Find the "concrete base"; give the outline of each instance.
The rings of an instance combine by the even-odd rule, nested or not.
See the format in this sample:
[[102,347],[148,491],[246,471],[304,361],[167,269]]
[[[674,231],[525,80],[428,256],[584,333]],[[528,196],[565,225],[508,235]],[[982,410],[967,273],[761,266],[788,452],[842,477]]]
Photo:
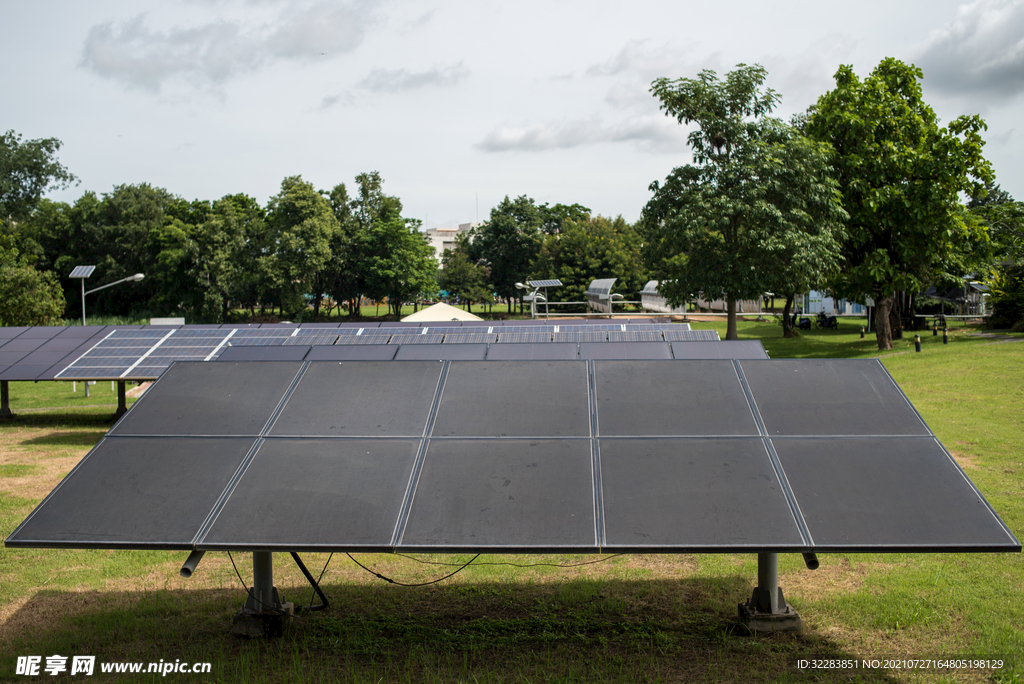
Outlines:
[[247,607],[238,611],[233,618],[231,633],[237,636],[253,638],[281,637],[288,621],[294,614],[294,605],[291,601],[279,604],[281,612],[271,611],[256,612]]
[[748,633],[761,632],[800,633],[802,629],[802,621],[796,610],[785,601],[781,588],[777,588],[777,607],[774,612],[763,609],[768,603],[768,597],[761,595],[763,591],[756,587],[749,602],[738,604],[739,619],[741,626],[745,628]]

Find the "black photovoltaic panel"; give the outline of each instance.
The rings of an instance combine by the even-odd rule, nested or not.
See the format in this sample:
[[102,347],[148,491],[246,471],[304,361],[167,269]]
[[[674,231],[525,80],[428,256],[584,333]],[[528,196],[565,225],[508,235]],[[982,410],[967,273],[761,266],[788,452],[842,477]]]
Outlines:
[[744,375],[755,397],[769,397],[773,399],[758,407],[769,435],[928,435],[929,430],[884,368],[874,360],[807,359],[807,360],[754,361],[742,364]]
[[681,360],[690,359],[765,359],[769,358],[763,346],[759,340],[749,340],[745,341],[721,341],[713,342],[705,341],[671,342],[674,358]]
[[[147,547],[169,549],[190,549],[201,526],[256,440],[250,438],[202,439],[186,438],[106,438],[66,477],[27,519],[20,540],[25,546],[106,548]],[[65,516],[68,510],[74,511],[73,522]]]
[[501,344],[510,343],[530,343],[535,344],[540,343],[551,342],[553,333],[547,332],[540,333],[530,332],[500,332],[498,336],[497,342]]
[[388,343],[394,345],[399,344],[403,345],[410,344],[441,344],[444,339],[445,335],[415,334],[417,335],[405,334],[393,335]]
[[22,335],[18,336],[22,339],[33,338],[51,339],[57,336],[65,330],[65,328],[61,326],[34,326],[25,331]]
[[3,340],[11,339],[17,337],[30,328],[23,326],[13,326],[11,327],[0,327],[0,343],[1,345]]
[[607,548],[647,546],[650,550],[669,549],[680,544],[696,550],[716,550],[727,544],[731,551],[755,551],[765,547],[798,550],[804,543],[763,441],[759,439],[675,439],[629,440],[602,439],[600,443]]
[[[391,547],[396,511],[400,510],[419,447],[419,440],[352,440],[280,439],[264,441],[204,539],[204,548],[229,550],[255,547],[299,551],[332,547],[339,536],[349,539],[356,549],[365,551],[386,550]],[[254,520],[264,521],[257,526]]]
[[[591,548],[596,546],[590,444],[588,440],[432,440],[429,446],[401,545],[409,547],[448,547],[457,550],[468,550],[484,546],[546,549]],[[453,515],[452,492],[458,492],[457,513]]]
[[649,331],[608,331],[608,342],[663,342],[664,339],[660,330],[656,331],[651,330]]
[[[348,362],[175,364],[58,488],[7,540],[9,546],[136,547],[226,549],[596,551],[1020,551],[1020,546],[930,432],[877,434],[875,426],[848,419],[838,432],[820,437],[800,419],[782,423],[778,416],[799,415],[802,405],[784,378],[797,372],[809,397],[850,392],[849,412],[863,411],[868,394],[876,391],[885,411],[901,410],[877,378],[887,375],[878,361],[835,361],[825,371],[790,361],[671,361]],[[206,438],[212,427],[239,437]]]
[[35,337],[26,337],[23,335],[17,338],[11,339],[5,343],[0,347],[0,351],[7,352],[29,352],[34,351],[46,343],[49,338]]
[[315,361],[321,360],[330,361],[389,361],[394,359],[399,347],[381,344],[383,345],[348,345],[320,346],[312,347],[306,356],[306,360]]
[[713,330],[698,330],[676,329],[677,325],[663,331],[664,340],[671,342],[676,341],[719,341],[719,336],[717,331]]
[[490,343],[496,343],[498,336],[496,333],[449,333],[444,335],[444,344]]
[[402,345],[398,347],[398,351],[395,357],[395,361],[422,360],[484,360],[488,347],[484,342],[477,344],[442,344],[420,345]]
[[[390,371],[392,362],[360,362],[318,363],[305,373],[269,433],[276,436],[363,436],[420,437],[423,433],[437,386],[441,363],[427,362],[403,364],[401,373]],[[345,392],[340,396],[336,390],[344,386]]]
[[638,362],[608,360],[595,362],[597,406],[600,418],[599,431],[600,436],[724,436],[759,435],[758,429],[734,364],[730,361],[682,362]]
[[488,348],[487,355],[487,361],[530,360],[544,361],[567,360],[576,360],[578,356],[578,345],[574,343],[554,343],[531,344],[527,343],[519,344],[503,344],[493,345]]
[[557,437],[584,437],[589,435],[589,418],[586,363],[558,361],[529,363],[490,361],[486,362],[465,362],[451,365],[434,427],[434,434],[441,437],[460,436],[501,436],[505,437],[543,435]]
[[0,364],[11,365],[16,365],[19,361],[30,353],[29,351],[10,351],[6,352],[0,349]]
[[216,357],[216,361],[299,361],[303,360],[311,347],[289,346],[240,346],[238,347],[227,347]]
[[171,381],[162,385],[163,391],[146,395],[111,430],[110,435],[258,435],[267,423],[301,367],[302,363],[269,361],[252,365],[246,373],[247,364],[226,362],[210,363],[177,363],[165,373]]
[[628,360],[649,359],[671,359],[671,351],[668,343],[662,342],[582,342],[580,346],[580,359],[624,359]]

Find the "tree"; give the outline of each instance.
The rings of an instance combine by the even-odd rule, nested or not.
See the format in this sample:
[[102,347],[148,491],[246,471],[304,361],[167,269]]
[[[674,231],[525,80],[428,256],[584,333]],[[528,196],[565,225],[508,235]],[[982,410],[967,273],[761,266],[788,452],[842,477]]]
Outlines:
[[442,257],[443,267],[439,273],[439,286],[453,296],[466,303],[466,310],[470,311],[472,302],[490,301],[491,295],[487,285],[488,269],[473,262],[469,254],[469,237],[465,234],[461,234],[456,237],[456,246],[445,251]]
[[53,272],[39,272],[21,257],[14,237],[0,235],[0,326],[30,326],[54,324],[61,319],[65,306],[65,300],[59,283]]
[[317,277],[326,267],[331,256],[330,245],[340,227],[333,211],[325,198],[298,175],[283,179],[280,193],[270,199],[267,212],[267,222],[276,242],[276,263],[283,307],[291,316],[299,316],[306,307],[305,294],[310,293],[314,295],[315,314],[319,312],[319,302],[323,292],[313,292]]
[[760,88],[766,76],[764,67],[740,65],[721,82],[713,71],[704,70],[697,79],[657,79],[650,90],[662,101],[661,108],[682,124],[696,123],[699,127],[688,136],[695,164],[675,168],[663,185],[655,181],[650,187],[654,195],[643,210],[639,230],[644,239],[643,256],[652,276],[662,281],[660,289],[671,305],[680,305],[700,291],[710,298],[724,295],[727,302],[728,325],[726,339],[737,340],[736,301],[755,298],[785,282],[794,285],[807,279],[795,271],[817,263],[824,272],[837,266],[834,255],[844,213],[830,168],[828,146],[805,138],[782,121],[768,116],[780,98],[774,90]]
[[532,272],[535,278],[558,278],[564,284],[557,292],[562,301],[584,301],[587,288],[593,279],[603,277],[617,277],[616,289],[629,300],[638,300],[640,292],[646,281],[646,275],[642,268],[641,254],[641,239],[635,228],[619,217],[613,220],[605,217],[588,215],[583,218],[566,220],[557,232],[545,236]]
[[512,313],[512,301],[519,295],[514,284],[524,280],[528,275],[539,250],[542,217],[533,200],[523,195],[511,201],[507,195],[499,205],[491,209],[489,221],[474,229],[474,238],[471,248],[472,259],[490,268],[490,282],[497,294],[508,299],[508,313]]
[[20,221],[26,219],[47,189],[62,189],[77,181],[76,177],[56,160],[56,154],[62,143],[55,138],[22,141],[22,136],[9,129],[0,138],[0,224],[11,221]]
[[418,230],[419,221],[397,218],[387,220],[375,220],[371,226],[364,246],[366,257],[365,263],[366,293],[378,300],[387,297],[390,311],[398,320],[401,316],[401,308],[404,302],[436,291],[437,263],[433,256],[434,251],[426,236]]
[[546,202],[538,208],[541,218],[541,229],[544,234],[551,235],[560,233],[563,229],[564,224],[570,221],[578,222],[587,220],[590,215],[590,209],[577,203],[569,205],[556,204],[550,208]]
[[875,304],[876,339],[880,350],[892,348],[891,311],[896,291],[918,292],[956,266],[959,254],[975,250],[975,245],[986,237],[978,224],[966,220],[959,201],[960,192],[979,197],[984,183],[992,179],[991,168],[982,155],[984,121],[978,116],[961,116],[942,129],[932,109],[923,101],[920,81],[924,76],[919,68],[886,57],[863,82],[854,73],[851,66],[841,66],[835,76],[836,88],[820,97],[809,113],[806,130],[813,138],[830,143],[835,151],[834,165],[850,218],[842,250],[846,265],[829,286],[836,295],[861,302],[870,296]]

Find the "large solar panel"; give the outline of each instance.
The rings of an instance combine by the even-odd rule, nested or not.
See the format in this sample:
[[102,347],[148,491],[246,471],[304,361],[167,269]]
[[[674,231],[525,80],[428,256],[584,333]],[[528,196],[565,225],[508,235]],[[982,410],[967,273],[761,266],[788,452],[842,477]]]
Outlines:
[[696,330],[682,329],[682,326],[673,325],[674,326],[664,329],[663,334],[664,339],[669,342],[678,341],[719,341],[719,336],[717,331],[713,330]]
[[435,344],[413,345],[401,345],[395,357],[395,361],[422,360],[484,360],[488,347],[485,343],[469,344]]
[[487,361],[530,360],[547,361],[560,360],[576,360],[578,356],[578,345],[574,343],[549,343],[536,344],[500,344],[490,346],[487,353]]
[[687,341],[683,342],[677,341],[671,342],[673,357],[677,359],[763,359],[769,358],[763,346],[759,340],[746,340],[744,341]]
[[[7,546],[111,548],[476,551],[674,552],[1020,551],[1020,545],[923,422],[877,360],[491,361],[176,363],[8,538]],[[823,404],[816,413],[804,414],[814,402]]]

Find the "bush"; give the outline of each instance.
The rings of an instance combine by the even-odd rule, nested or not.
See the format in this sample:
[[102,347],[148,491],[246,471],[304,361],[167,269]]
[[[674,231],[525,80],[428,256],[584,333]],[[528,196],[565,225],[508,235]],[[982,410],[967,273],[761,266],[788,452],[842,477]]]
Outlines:
[[990,291],[993,313],[989,321],[989,327],[999,329],[1024,327],[1024,265],[1017,265],[1004,268],[997,272],[992,281]]
[[42,273],[27,265],[0,267],[0,325],[9,326],[23,326],[46,325],[58,323],[63,315],[65,304],[63,291],[55,275],[51,272]]

